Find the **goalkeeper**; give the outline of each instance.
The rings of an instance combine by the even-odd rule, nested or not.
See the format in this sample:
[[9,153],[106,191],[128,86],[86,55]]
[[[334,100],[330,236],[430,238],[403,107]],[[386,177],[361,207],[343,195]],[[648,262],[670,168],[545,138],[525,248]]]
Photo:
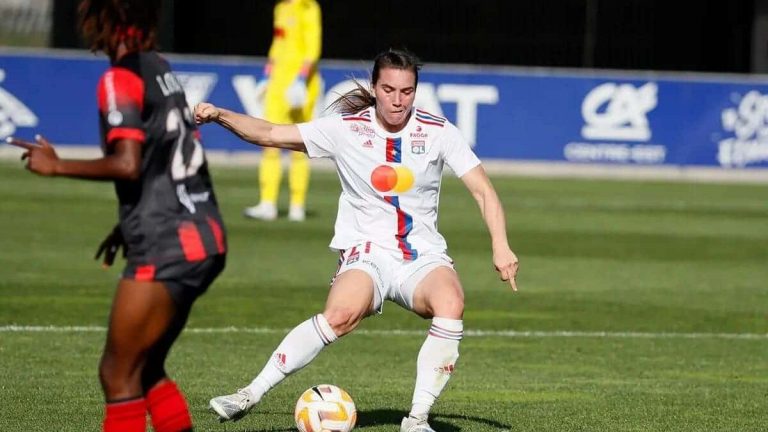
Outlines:
[[[264,98],[264,116],[268,121],[279,124],[290,124],[310,121],[321,88],[317,65],[321,50],[321,12],[316,0],[279,0],[274,9],[274,25],[273,38],[268,55],[268,61],[258,88],[257,97]],[[260,204],[245,209],[244,213],[247,217],[264,220],[274,220],[277,216],[277,204],[282,174],[281,150],[274,148],[263,148],[259,170]],[[310,172],[308,158],[303,152],[290,152],[289,184],[290,194],[289,220],[299,222],[305,219],[305,208]]]

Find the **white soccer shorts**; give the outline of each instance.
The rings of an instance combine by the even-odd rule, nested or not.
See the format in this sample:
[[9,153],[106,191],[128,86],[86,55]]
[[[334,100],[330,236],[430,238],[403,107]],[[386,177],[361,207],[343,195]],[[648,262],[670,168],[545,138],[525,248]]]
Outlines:
[[453,269],[453,260],[445,253],[421,255],[412,261],[402,260],[402,251],[385,249],[369,241],[359,244],[342,252],[339,261],[339,265],[336,276],[352,269],[362,270],[370,276],[374,283],[374,309],[381,315],[383,307],[383,300],[391,300],[406,309],[413,310],[413,298],[416,287],[430,271],[438,267],[443,266]]

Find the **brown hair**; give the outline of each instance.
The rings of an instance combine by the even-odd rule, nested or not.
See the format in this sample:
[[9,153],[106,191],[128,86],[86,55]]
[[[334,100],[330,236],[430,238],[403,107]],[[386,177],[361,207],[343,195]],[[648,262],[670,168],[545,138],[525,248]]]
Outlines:
[[[415,76],[415,87],[418,83],[419,71],[422,65],[417,57],[406,50],[390,49],[377,55],[374,60],[374,65],[371,74],[371,86],[375,86],[378,81],[381,69],[389,68],[394,69],[409,70],[413,72]],[[356,88],[341,95],[332,103],[330,104],[329,109],[345,114],[358,112],[371,106],[375,106],[376,100],[374,94],[357,80],[353,78]]]
[[112,57],[121,41],[126,47],[129,51],[146,51],[156,49],[157,29],[161,0],[82,0],[78,9],[80,30],[91,51],[103,51]]

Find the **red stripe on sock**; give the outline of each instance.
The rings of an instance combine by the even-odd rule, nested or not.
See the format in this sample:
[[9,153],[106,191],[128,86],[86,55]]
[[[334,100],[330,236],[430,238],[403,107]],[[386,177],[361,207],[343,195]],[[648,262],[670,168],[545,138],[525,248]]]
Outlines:
[[185,398],[174,382],[170,380],[163,380],[146,393],[147,406],[155,432],[175,432],[191,430],[192,426],[192,421]]
[[103,432],[146,432],[146,403],[144,398],[138,398],[126,401],[113,403],[107,403],[105,407],[105,415],[102,428]]

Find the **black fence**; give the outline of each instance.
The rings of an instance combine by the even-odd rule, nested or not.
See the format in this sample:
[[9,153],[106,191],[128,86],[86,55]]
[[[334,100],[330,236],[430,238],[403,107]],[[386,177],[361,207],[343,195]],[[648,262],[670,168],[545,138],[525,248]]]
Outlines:
[[[428,62],[631,69],[736,72],[754,72],[754,56],[767,55],[761,51],[762,41],[754,41],[755,12],[765,0],[341,0],[319,0],[323,13],[323,57],[330,59],[369,59],[386,47],[407,47]],[[271,38],[273,0],[166,0],[161,41],[165,52],[266,56]],[[79,45],[74,29],[74,10],[77,0],[55,0],[53,46],[70,47]]]

